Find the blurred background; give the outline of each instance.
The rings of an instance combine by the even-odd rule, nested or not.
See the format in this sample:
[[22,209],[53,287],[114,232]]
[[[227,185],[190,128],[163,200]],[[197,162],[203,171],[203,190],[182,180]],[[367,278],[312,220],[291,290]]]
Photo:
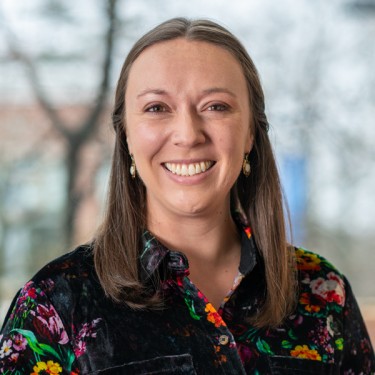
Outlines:
[[230,29],[245,45],[258,68],[265,89],[267,112],[271,126],[271,134],[292,218],[294,243],[318,252],[334,263],[350,280],[375,343],[375,258],[374,254],[375,230],[375,0],[299,0],[246,0],[188,0],[36,0],[29,2],[1,0],[0,8],[0,324],[15,292],[45,263],[91,238],[100,222],[105,196],[113,139],[110,117],[114,88],[124,59],[133,42],[157,23],[175,16],[202,17],[217,21]]

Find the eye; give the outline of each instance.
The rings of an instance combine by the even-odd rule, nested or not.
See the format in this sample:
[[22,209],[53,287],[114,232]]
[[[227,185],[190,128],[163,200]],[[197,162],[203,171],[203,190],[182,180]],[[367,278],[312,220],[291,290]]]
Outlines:
[[166,112],[166,107],[160,104],[154,104],[150,106],[148,106],[145,110],[145,112],[159,113],[160,112]]
[[224,111],[228,110],[228,106],[220,103],[218,103],[210,105],[207,109],[210,111]]

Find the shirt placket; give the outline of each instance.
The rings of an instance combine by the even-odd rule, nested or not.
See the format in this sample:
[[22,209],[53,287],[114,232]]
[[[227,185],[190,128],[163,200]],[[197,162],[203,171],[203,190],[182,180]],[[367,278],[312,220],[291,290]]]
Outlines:
[[[170,252],[169,256],[168,269],[173,272],[174,279],[182,295],[189,312],[191,319],[204,330],[212,345],[212,349],[215,353],[215,366],[217,373],[225,373],[246,374],[237,350],[237,346],[233,336],[222,317],[219,313],[203,294],[191,281],[188,276],[189,274],[187,258],[183,254],[176,252]],[[236,280],[236,286],[240,280]]]

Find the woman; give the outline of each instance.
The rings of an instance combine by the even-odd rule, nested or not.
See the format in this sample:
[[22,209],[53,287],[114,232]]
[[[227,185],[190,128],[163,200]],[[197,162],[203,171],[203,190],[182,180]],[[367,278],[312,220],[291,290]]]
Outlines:
[[92,244],[82,246],[45,267],[20,291],[11,308],[3,329],[0,354],[2,373],[45,374],[329,374],[337,373],[368,374],[375,372],[374,352],[354,298],[347,280],[326,260],[305,250],[292,248],[286,241],[279,179],[267,133],[268,125],[264,110],[264,98],[257,72],[249,56],[235,37],[219,25],[205,20],[190,21],[179,17],[161,24],[141,38],[131,50],[124,64],[117,87],[113,120],[116,138],[106,217]]

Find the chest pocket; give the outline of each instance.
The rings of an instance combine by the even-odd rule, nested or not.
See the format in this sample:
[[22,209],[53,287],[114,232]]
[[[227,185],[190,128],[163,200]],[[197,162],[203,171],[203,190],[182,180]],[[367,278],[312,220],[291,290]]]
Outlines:
[[101,375],[121,375],[125,374],[138,375],[144,375],[149,374],[156,375],[160,374],[167,375],[171,374],[182,375],[196,375],[196,372],[194,368],[192,358],[190,354],[184,354],[182,355],[178,355],[158,357],[152,359],[129,363],[93,372],[90,374]]
[[327,375],[335,375],[339,374],[339,368],[333,364],[329,364],[319,361],[303,359],[287,357],[279,356],[274,356],[268,358],[270,369],[272,375]]

